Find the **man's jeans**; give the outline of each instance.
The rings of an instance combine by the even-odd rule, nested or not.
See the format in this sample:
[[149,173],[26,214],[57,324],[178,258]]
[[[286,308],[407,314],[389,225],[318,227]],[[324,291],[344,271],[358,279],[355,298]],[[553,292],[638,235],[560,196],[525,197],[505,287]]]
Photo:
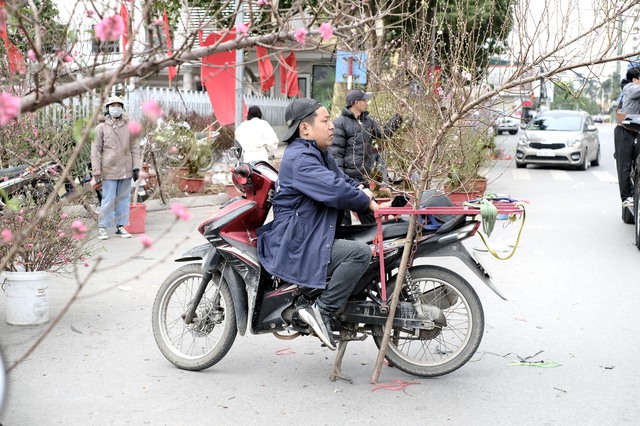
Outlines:
[[631,174],[632,164],[640,152],[640,146],[636,142],[637,134],[620,126],[616,126],[614,130],[614,140],[616,165],[617,169],[620,196],[623,201],[627,198],[633,196],[631,181],[633,177]]
[[371,250],[367,244],[362,242],[356,241],[336,239],[333,244],[330,262],[328,266],[328,273],[331,277],[326,288],[321,294],[316,303],[319,309],[323,314],[332,315],[344,305],[359,280],[366,270],[370,263],[372,254]]
[[129,225],[129,217],[131,193],[131,178],[116,180],[106,179],[102,181],[102,197],[99,218],[99,227],[104,228],[120,225]]

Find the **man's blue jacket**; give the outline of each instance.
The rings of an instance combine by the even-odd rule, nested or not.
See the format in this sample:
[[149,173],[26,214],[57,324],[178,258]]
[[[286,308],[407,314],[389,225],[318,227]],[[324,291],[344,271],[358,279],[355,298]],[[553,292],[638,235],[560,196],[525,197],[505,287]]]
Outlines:
[[297,138],[289,144],[284,153],[279,172],[279,179],[276,185],[276,194],[272,201],[275,220],[258,229],[258,255],[263,267],[271,274],[292,283],[308,287],[322,288],[326,286],[327,266],[330,259],[338,218],[342,219],[341,210],[365,211],[369,205],[369,197],[356,187],[360,184],[340,171],[331,155],[317,147],[315,141]]

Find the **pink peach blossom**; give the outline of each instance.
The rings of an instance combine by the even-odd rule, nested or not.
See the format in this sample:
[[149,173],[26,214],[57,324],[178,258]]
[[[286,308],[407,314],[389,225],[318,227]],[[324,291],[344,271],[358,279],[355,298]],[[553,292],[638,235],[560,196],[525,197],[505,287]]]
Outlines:
[[0,95],[0,126],[4,126],[12,120],[20,115],[21,103],[20,98],[12,95],[6,92],[2,92]]
[[153,240],[148,236],[146,234],[142,234],[139,238],[140,243],[145,247],[143,248],[148,248],[153,244]]
[[306,40],[307,30],[304,28],[300,28],[295,31],[295,35],[294,36],[297,41],[301,44],[304,45]]
[[27,52],[27,58],[33,62],[37,61],[36,60],[36,56],[34,51],[32,50],[34,49],[29,49]]
[[118,39],[124,32],[125,28],[124,21],[120,15],[114,15],[109,17],[104,18],[101,22],[97,24],[94,28],[97,38],[101,41],[114,41]]
[[71,225],[72,237],[77,240],[83,239],[86,235],[88,229],[85,225],[80,219],[75,219]]
[[266,0],[258,0],[256,3],[257,6],[266,6],[268,3],[268,1]]
[[237,32],[245,36],[248,34],[248,25],[243,23],[237,24],[235,28]]
[[13,240],[13,236],[12,232],[8,229],[6,229],[6,228],[2,230],[1,235],[2,239],[6,242],[10,242]]
[[192,215],[192,214],[188,212],[186,207],[182,204],[178,202],[171,204],[171,211],[180,219],[184,221],[187,221],[191,219]]
[[162,110],[155,100],[150,100],[142,103],[142,110],[145,116],[152,120],[156,120],[164,114]]
[[134,136],[138,135],[141,131],[142,130],[142,126],[138,122],[134,120],[130,120],[128,124],[128,127],[131,135]]
[[331,24],[329,23],[324,23],[320,25],[319,31],[323,39],[324,40],[328,40],[332,38],[333,36],[333,29]]

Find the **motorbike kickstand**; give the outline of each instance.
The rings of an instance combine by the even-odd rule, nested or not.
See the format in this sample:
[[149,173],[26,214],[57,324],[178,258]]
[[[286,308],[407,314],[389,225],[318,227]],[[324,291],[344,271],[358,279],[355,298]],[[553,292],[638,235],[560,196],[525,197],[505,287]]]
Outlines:
[[337,379],[341,379],[353,384],[353,380],[342,376],[341,369],[342,360],[346,350],[347,345],[349,341],[345,339],[339,341],[336,355],[329,378],[333,383]]

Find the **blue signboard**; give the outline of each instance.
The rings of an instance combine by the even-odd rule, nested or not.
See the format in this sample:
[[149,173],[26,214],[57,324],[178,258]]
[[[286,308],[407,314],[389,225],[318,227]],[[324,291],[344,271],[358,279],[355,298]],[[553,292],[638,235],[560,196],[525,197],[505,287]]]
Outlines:
[[351,62],[352,82],[365,85],[367,81],[367,73],[366,68],[368,56],[366,52],[355,53],[349,52],[339,52],[337,53],[336,68],[336,74],[335,81],[341,83],[346,83],[349,75],[350,64]]

